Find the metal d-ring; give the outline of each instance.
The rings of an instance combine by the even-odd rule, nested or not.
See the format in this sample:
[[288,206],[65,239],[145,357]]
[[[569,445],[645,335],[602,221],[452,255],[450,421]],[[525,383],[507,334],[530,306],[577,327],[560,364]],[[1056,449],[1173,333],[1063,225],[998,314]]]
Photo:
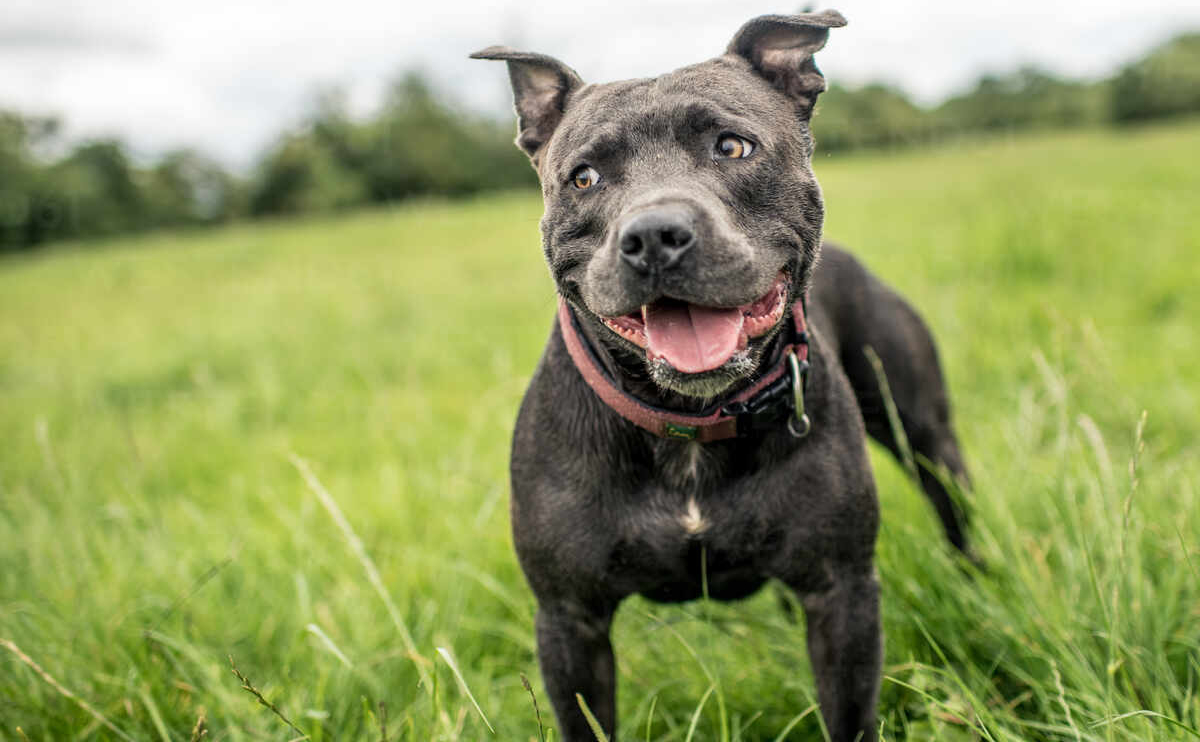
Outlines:
[[794,416],[788,418],[787,427],[790,434],[796,438],[803,438],[809,434],[812,426],[811,421],[806,413],[804,395],[804,375],[801,367],[801,363],[793,350],[789,350],[787,356],[791,375],[794,404]]

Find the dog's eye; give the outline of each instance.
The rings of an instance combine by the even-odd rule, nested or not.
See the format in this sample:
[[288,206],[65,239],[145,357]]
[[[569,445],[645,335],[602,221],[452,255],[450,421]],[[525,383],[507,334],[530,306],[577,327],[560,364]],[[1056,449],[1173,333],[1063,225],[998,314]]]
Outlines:
[[571,181],[575,188],[582,190],[590,188],[600,181],[600,174],[591,166],[583,165],[574,170],[571,177]]
[[755,147],[754,143],[744,138],[734,134],[726,133],[719,138],[716,144],[715,150],[718,157],[729,159],[738,159],[747,157],[754,151]]

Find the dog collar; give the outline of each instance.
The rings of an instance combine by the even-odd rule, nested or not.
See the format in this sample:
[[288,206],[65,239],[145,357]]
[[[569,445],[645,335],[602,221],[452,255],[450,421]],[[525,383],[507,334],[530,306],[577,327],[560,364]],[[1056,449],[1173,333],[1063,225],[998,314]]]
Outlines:
[[783,347],[778,359],[762,377],[746,389],[698,414],[687,414],[656,407],[622,390],[603,366],[578,324],[578,320],[569,304],[560,295],[558,321],[569,354],[586,383],[608,407],[630,422],[660,437],[705,442],[745,436],[774,427],[785,421],[789,432],[797,439],[806,436],[812,426],[805,411],[804,398],[809,368],[807,328],[804,299],[797,300],[792,306],[791,342]]

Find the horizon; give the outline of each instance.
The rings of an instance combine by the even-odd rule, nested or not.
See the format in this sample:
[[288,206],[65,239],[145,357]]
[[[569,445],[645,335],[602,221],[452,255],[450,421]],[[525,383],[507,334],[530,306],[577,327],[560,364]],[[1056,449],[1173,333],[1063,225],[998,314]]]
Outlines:
[[[468,24],[449,11],[417,17],[402,7],[354,0],[333,15],[310,1],[277,16],[267,3],[200,11],[157,6],[146,0],[121,0],[118,8],[99,11],[77,0],[17,0],[0,25],[0,64],[14,73],[0,79],[0,109],[60,119],[63,145],[107,137],[121,141],[137,161],[152,161],[172,149],[193,148],[237,173],[250,170],[282,133],[304,121],[323,91],[344,90],[349,114],[360,119],[375,112],[389,84],[407,72],[418,71],[453,103],[498,119],[512,114],[508,83],[501,71],[466,58],[469,53],[495,42],[556,55],[590,82],[650,76],[719,54],[736,29],[752,16],[781,10],[777,5],[757,2],[733,12],[716,3],[657,2],[651,5],[581,3],[568,13],[543,0],[519,6],[511,2]],[[971,89],[983,75],[1005,75],[1030,66],[1069,80],[1097,81],[1179,34],[1200,29],[1200,9],[1176,0],[1159,0],[1134,14],[1109,0],[1100,6],[1069,0],[1042,7],[1036,17],[989,4],[965,9],[945,0],[927,0],[901,9],[863,0],[828,3],[845,13],[851,25],[835,31],[817,59],[830,84],[853,89],[876,82],[898,89],[919,106],[930,107]],[[685,38],[686,43],[663,44],[663,40]]]

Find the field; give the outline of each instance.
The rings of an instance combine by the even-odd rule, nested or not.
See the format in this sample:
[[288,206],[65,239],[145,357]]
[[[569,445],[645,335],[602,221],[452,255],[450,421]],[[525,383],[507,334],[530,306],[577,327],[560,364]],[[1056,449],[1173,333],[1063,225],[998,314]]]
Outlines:
[[[516,407],[550,325],[555,298],[538,247],[539,197],[523,192],[458,203],[431,202],[320,220],[270,223],[61,248],[0,263],[0,740],[190,740],[201,716],[210,740],[541,740],[537,712],[521,676],[530,678],[547,739],[557,739],[533,653],[533,602],[512,554],[507,515],[507,444]],[[1200,737],[1200,122],[1134,130],[1048,134],[892,154],[818,159],[829,212],[826,236],[848,246],[917,305],[939,338],[975,488],[976,538],[988,572],[964,570],[941,545],[932,512],[898,466],[873,448],[884,518],[878,549],[887,649],[879,719],[885,740],[1186,740]],[[662,607],[631,599],[615,621],[623,740],[820,740],[801,622],[789,623],[772,589],[742,603]],[[276,710],[263,707],[232,671],[230,662]]]

